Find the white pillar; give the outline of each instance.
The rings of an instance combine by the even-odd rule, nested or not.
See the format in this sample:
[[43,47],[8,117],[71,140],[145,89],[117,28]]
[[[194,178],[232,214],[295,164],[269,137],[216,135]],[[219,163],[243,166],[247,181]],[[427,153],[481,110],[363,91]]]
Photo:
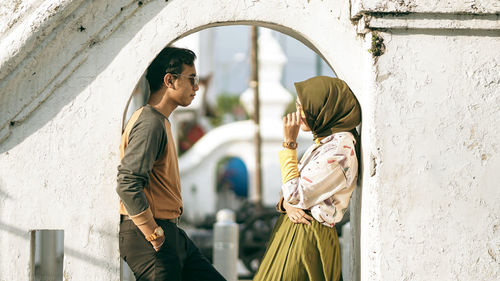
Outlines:
[[235,215],[233,211],[228,209],[222,209],[217,214],[217,221],[214,226],[214,241],[213,254],[214,266],[224,277],[228,281],[237,281],[238,244],[239,234],[238,225],[235,221]]

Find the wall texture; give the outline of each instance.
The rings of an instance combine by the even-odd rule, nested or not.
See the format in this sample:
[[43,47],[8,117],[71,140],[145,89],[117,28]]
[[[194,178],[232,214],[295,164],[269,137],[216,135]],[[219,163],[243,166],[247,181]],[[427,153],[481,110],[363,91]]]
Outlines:
[[[370,216],[378,234],[377,251],[364,251],[362,257],[378,257],[381,280],[496,280],[499,275],[500,237],[499,188],[500,176],[496,171],[500,164],[499,150],[500,130],[495,124],[500,117],[500,75],[498,70],[500,65],[500,53],[488,56],[489,50],[500,49],[500,39],[489,33],[465,31],[448,31],[432,32],[424,30],[396,31],[380,33],[386,43],[386,53],[378,59],[376,71],[376,99],[373,126],[363,128],[374,131],[375,145],[369,156],[375,167],[364,183],[362,220]],[[362,239],[369,245],[377,241],[374,237],[362,235]],[[379,210],[377,216],[373,216],[375,210]]]
[[154,56],[166,45],[182,36],[210,26],[233,24],[256,24],[273,28],[297,38],[322,55],[331,65],[339,77],[347,81],[360,100],[363,110],[363,177],[360,226],[361,280],[500,280],[500,175],[499,128],[500,80],[499,74],[500,54],[499,4],[496,0],[447,2],[439,1],[335,1],[303,0],[291,1],[225,0],[189,1],[131,1],[33,0],[29,1],[2,1],[0,8],[0,280],[28,280],[30,275],[30,229],[63,229],[65,233],[64,280],[119,280],[117,196],[114,191],[121,122],[126,103],[135,85]]

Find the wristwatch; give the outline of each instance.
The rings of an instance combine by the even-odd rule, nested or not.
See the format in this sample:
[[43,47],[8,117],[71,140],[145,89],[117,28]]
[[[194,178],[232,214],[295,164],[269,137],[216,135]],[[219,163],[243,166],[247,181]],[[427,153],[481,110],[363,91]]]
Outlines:
[[147,241],[151,242],[159,238],[160,237],[164,236],[164,232],[162,228],[159,226],[157,227],[156,227],[153,233],[145,237]]
[[282,144],[284,148],[295,149],[297,148],[298,144],[296,142],[292,141],[288,142],[284,141]]

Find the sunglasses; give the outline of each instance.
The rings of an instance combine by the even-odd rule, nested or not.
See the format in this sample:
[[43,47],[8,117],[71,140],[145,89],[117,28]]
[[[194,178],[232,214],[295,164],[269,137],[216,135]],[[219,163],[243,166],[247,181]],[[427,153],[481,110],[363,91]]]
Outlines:
[[181,76],[189,78],[190,81],[192,86],[197,86],[199,85],[199,81],[200,81],[199,75],[193,75],[195,76],[190,75],[176,74],[170,74],[173,76]]

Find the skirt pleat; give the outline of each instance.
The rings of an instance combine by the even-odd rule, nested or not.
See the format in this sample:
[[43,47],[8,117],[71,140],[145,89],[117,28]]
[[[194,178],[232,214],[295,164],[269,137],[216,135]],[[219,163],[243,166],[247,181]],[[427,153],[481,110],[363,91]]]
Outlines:
[[313,220],[310,225],[298,224],[291,222],[286,214],[282,214],[277,221],[272,234],[271,239],[263,259],[253,281],[339,281],[341,268],[339,242],[336,229],[325,226]]

